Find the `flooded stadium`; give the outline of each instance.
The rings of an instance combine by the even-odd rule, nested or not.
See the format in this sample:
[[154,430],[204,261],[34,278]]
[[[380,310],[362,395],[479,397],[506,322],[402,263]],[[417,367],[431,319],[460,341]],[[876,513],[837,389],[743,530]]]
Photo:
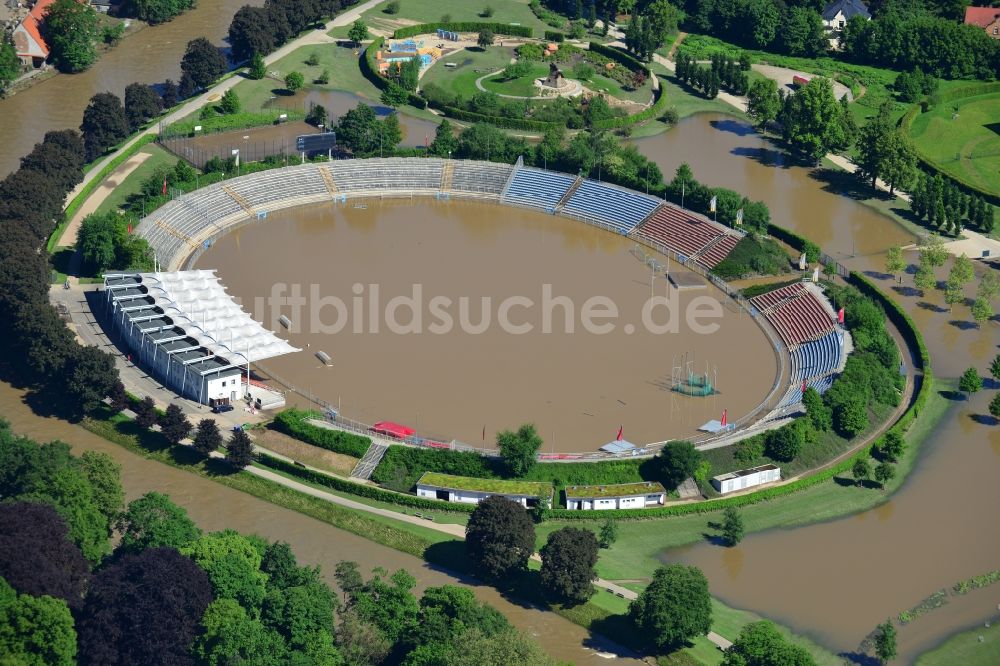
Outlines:
[[[631,240],[582,223],[522,209],[475,203],[370,200],[362,203],[311,206],[271,213],[266,223],[243,227],[222,238],[197,261],[197,268],[215,268],[233,295],[303,351],[265,364],[265,369],[302,392],[330,403],[346,417],[369,423],[386,419],[415,427],[421,436],[447,442],[455,439],[473,446],[491,446],[497,431],[533,421],[545,440],[544,453],[591,452],[613,439],[621,426],[624,438],[638,444],[695,436],[700,426],[726,412],[731,423],[753,411],[768,396],[779,368],[776,356],[763,331],[726,296],[699,277],[700,288],[677,290],[638,259]],[[685,372],[708,378],[718,391],[708,397],[688,397],[671,390],[675,378]],[[443,332],[430,301],[450,298],[453,327]],[[617,317],[603,317],[591,331],[584,317],[597,312],[597,298],[617,309]],[[419,316],[406,307],[389,314],[388,304],[417,295]],[[643,316],[653,294],[667,303]],[[419,332],[392,332],[393,325],[419,324]],[[282,314],[293,320],[289,332],[276,322]],[[333,359],[326,366],[314,355],[322,350]],[[292,312],[296,288],[305,305]],[[717,323],[712,332],[697,332],[704,322]],[[669,269],[675,276],[687,272],[673,263]],[[328,306],[336,299],[345,307]]]

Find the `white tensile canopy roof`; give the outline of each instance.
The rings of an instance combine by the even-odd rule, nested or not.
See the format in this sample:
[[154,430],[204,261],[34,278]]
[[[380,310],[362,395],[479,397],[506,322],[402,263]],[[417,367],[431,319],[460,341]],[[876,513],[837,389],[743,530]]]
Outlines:
[[232,362],[255,362],[300,350],[279,338],[241,309],[228,294],[213,270],[188,270],[186,271],[146,273],[138,274],[149,294],[171,319],[187,333],[214,354],[226,357]]

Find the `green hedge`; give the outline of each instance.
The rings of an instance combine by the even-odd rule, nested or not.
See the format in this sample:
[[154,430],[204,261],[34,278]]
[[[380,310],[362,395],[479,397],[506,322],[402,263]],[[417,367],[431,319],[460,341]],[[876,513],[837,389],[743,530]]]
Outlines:
[[487,29],[499,35],[506,35],[531,38],[533,30],[529,27],[497,22],[436,22],[409,26],[398,29],[393,33],[393,38],[400,39],[417,35],[435,33],[439,29],[456,32],[480,32]]
[[589,50],[609,58],[633,70],[643,70],[649,77],[650,73],[648,65],[635,58],[624,51],[620,49],[593,42],[589,42]]
[[610,118],[593,123],[594,129],[607,129],[623,127],[655,118],[660,116],[665,112],[669,100],[661,85],[657,92],[659,96],[651,106],[643,111],[629,116]]
[[448,117],[469,122],[485,122],[504,129],[513,129],[543,131],[563,127],[558,123],[518,118],[510,118],[499,116],[491,116],[448,106],[438,108]]
[[133,144],[114,158],[91,179],[70,202],[65,209],[63,219],[50,236],[47,243],[47,252],[52,253],[73,216],[99,185],[114,171],[133,155],[137,153],[144,146],[156,141],[156,134],[143,135]]
[[806,253],[808,262],[813,263],[819,260],[821,252],[819,246],[794,232],[771,223],[768,223],[768,234],[773,237],[779,239],[798,251]]
[[565,38],[565,34],[559,31],[549,30],[544,30],[544,39],[551,42],[560,43],[564,42]]
[[419,448],[393,445],[389,447],[379,464],[370,476],[375,483],[385,484],[394,480],[395,468],[405,468],[404,482],[411,487],[423,472],[432,472],[479,478],[496,478],[501,474],[496,460],[470,451],[455,451],[447,449]]
[[295,476],[304,480],[342,492],[379,501],[416,508],[456,512],[471,513],[476,505],[449,502],[440,500],[432,500],[382,489],[374,486],[361,484],[293,464],[264,453],[257,453],[258,462],[267,467]]
[[338,453],[359,458],[364,457],[372,441],[367,437],[338,430],[333,430],[316,426],[306,422],[310,418],[323,418],[319,412],[302,410],[293,408],[285,410],[278,414],[272,423],[273,428],[292,437],[313,445]]

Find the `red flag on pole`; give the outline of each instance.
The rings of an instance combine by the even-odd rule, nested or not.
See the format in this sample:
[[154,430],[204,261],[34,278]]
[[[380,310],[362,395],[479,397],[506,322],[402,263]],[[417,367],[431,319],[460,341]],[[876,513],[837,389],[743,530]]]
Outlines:
[[623,431],[623,426],[620,426],[619,430],[616,437],[616,441],[620,441],[622,439]]
[[486,428],[484,424],[482,432],[482,438],[484,442],[485,440],[485,434]]
[[132,226],[130,222],[127,227],[127,233],[130,234],[132,233]]
[[728,418],[727,409],[724,409],[722,413],[721,421],[721,425],[722,427],[726,427],[728,422]]
[[162,194],[165,195],[167,194],[167,179],[168,178],[164,177],[162,188]]
[[844,307],[841,307],[838,312],[838,323],[842,325],[843,323],[844,325],[845,317],[845,311]]
[[801,390],[803,394],[804,394],[807,389],[807,381],[805,380],[803,380]]

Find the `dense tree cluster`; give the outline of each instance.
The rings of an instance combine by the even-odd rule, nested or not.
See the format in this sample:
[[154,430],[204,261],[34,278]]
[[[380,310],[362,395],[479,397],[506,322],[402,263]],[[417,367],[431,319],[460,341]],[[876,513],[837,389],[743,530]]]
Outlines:
[[355,109],[350,110],[340,117],[336,126],[337,140],[340,146],[350,150],[356,157],[391,154],[402,139],[402,132],[397,115],[393,112],[380,120],[372,107],[361,102]]
[[537,453],[541,449],[543,442],[533,424],[524,424],[516,431],[504,430],[497,434],[497,444],[505,469],[506,475],[512,477],[521,477],[526,475],[535,464]]
[[781,126],[783,138],[790,148],[812,162],[817,162],[827,153],[847,150],[855,141],[857,129],[853,116],[847,108],[848,102],[846,95],[838,102],[834,94],[832,82],[825,77],[815,77],[792,94],[783,96],[777,120]]
[[104,213],[93,213],[83,219],[78,233],[77,246],[85,261],[96,274],[109,269],[136,270],[151,270],[153,266],[152,252],[146,240],[130,233],[130,226],[136,222],[133,218],[114,211]]
[[[743,210],[742,229],[766,234],[770,219],[769,209],[765,203],[751,200],[730,189],[709,187],[696,180],[688,163],[683,163],[677,168],[674,178],[665,187],[665,197],[669,200],[693,211],[714,217],[718,221],[729,226],[737,226],[737,212]],[[711,212],[711,201],[714,197],[716,201],[716,212]]]
[[238,10],[234,16],[229,28],[229,42],[232,48],[232,57],[235,62],[241,62],[249,60],[256,54],[263,56],[281,46],[312,24],[335,15],[342,9],[356,3],[350,0],[266,0],[263,7],[245,5]]
[[892,103],[887,101],[880,108],[878,113],[860,131],[857,145],[858,153],[857,164],[859,177],[871,182],[873,189],[876,184],[876,179],[881,179],[887,183],[891,195],[896,187],[908,188],[916,175],[916,158],[915,151],[908,137],[892,122]]
[[821,4],[810,0],[792,0],[786,3],[776,0],[688,0],[683,4],[687,15],[687,26],[694,31],[712,35],[749,48],[784,53],[797,56],[814,57],[826,49],[826,40],[820,14]]
[[749,76],[747,72],[749,64],[745,70],[741,62],[734,59],[730,56],[717,53],[712,54],[709,65],[700,65],[687,53],[682,51],[677,55],[675,75],[682,83],[701,90],[705,96],[711,99],[717,96],[720,87],[725,88],[736,95],[746,95],[749,88]]
[[126,0],[120,9],[123,15],[132,16],[154,25],[160,23],[168,21],[195,5],[195,0]]
[[179,90],[181,97],[188,97],[208,86],[227,70],[228,64],[225,56],[222,51],[205,38],[197,38],[188,42],[186,50],[181,62],[182,77],[179,84]]
[[965,223],[970,224],[984,233],[991,233],[995,225],[994,210],[982,197],[965,193],[950,179],[944,177],[939,173],[931,175],[921,171],[916,174],[911,191],[911,209],[918,219],[924,220],[943,232],[957,235]]
[[663,46],[667,36],[676,31],[679,22],[683,14],[678,8],[666,0],[648,0],[637,4],[625,29],[625,43],[628,49],[639,58],[646,61],[650,60],[654,52]]
[[[498,611],[477,601],[470,589],[448,586],[428,589],[420,600],[412,593],[416,580],[403,570],[390,575],[380,569],[366,582],[356,563],[338,563],[335,577],[344,596],[342,604],[316,567],[299,566],[290,546],[227,530],[205,534],[166,496],[152,492],[133,501],[123,510],[120,470],[104,453],[73,457],[64,443],[39,444],[17,436],[0,420],[0,494],[6,501],[0,505],[0,653],[11,663],[38,665],[169,663],[174,664],[311,664],[320,665],[397,663],[423,665],[463,666],[470,663],[552,665],[536,644],[515,630]],[[113,530],[122,538],[113,553],[109,547]]]
[[855,62],[880,66],[906,71],[918,69],[938,77],[950,79],[973,78],[989,80],[1000,76],[1000,42],[991,38],[982,28],[917,12],[891,10],[870,21],[855,17],[849,20],[841,36],[841,45],[846,58]]

